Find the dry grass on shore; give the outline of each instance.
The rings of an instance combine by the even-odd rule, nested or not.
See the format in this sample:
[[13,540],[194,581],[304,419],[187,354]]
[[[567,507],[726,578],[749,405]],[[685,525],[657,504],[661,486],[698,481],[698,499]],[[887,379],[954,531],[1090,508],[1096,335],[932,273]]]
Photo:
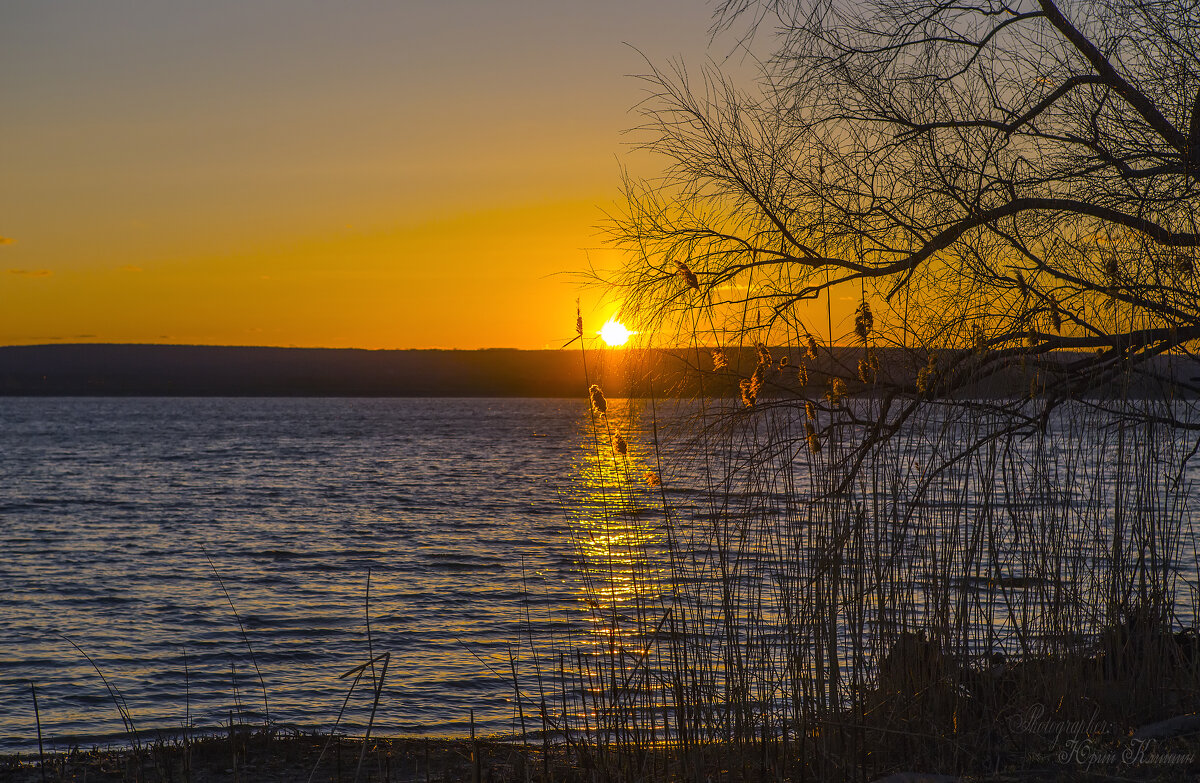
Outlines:
[[[0,756],[0,781],[7,783],[58,783],[92,781],[128,781],[132,783],[294,783],[349,783],[356,781],[379,783],[435,783],[443,781],[526,781],[526,765],[542,762],[535,752],[510,743],[482,740],[431,738],[370,739],[364,754],[362,739],[303,733],[275,734],[249,730],[183,741],[179,738],[142,745],[140,751],[125,747],[46,754],[44,776],[36,753]],[[533,779],[542,779],[542,769],[533,773]]]
[[[362,738],[297,733],[281,735],[248,730],[228,734],[143,744],[140,751],[125,747],[47,754],[42,768],[36,754],[0,755],[0,783],[82,783],[88,781],[142,783],[447,783],[458,780],[473,783],[598,783],[604,781],[704,781],[708,783],[746,783],[760,781],[821,780],[797,765],[786,772],[754,746],[712,745],[694,749],[683,759],[677,752],[640,748],[587,748],[579,744],[546,746],[491,739],[415,738],[371,738],[364,752]],[[1200,735],[1170,738],[1153,746],[1154,758],[1131,759],[1124,747],[1097,745],[1087,752],[1095,754],[1093,764],[1082,757],[1056,758],[1051,754],[983,774],[957,777],[924,770],[900,771],[861,778],[882,783],[1027,783],[1042,781],[1073,783],[1116,780],[1167,783],[1196,780],[1200,770]],[[1190,764],[1163,760],[1192,758]],[[1111,763],[1101,760],[1111,754]]]

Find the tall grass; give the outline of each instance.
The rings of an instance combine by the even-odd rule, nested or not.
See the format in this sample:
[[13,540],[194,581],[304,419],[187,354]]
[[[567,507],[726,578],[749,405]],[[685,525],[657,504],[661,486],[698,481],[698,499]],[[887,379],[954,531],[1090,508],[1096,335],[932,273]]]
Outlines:
[[1164,422],[1195,414],[1192,402],[1165,398],[1064,401],[1050,409],[1038,399],[926,401],[896,413],[883,395],[850,397],[828,385],[793,396],[775,392],[798,362],[781,362],[770,376],[761,357],[754,375],[743,379],[740,399],[716,395],[679,402],[606,400],[603,412],[594,403],[592,450],[580,467],[581,494],[571,505],[586,633],[543,643],[532,658],[539,666],[529,705],[583,759],[617,779],[702,778],[716,767],[743,779],[865,780],[898,769],[977,773],[1069,754],[1059,725],[1089,726],[1077,740],[1120,749],[1136,726],[1194,710],[1200,696],[1200,649],[1193,631],[1198,549],[1192,528],[1194,444]]

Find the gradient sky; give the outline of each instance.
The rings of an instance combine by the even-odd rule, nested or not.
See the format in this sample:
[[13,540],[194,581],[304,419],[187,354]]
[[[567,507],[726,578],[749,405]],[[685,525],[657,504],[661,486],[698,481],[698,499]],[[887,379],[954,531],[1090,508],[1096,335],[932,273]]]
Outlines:
[[[0,167],[0,344],[64,342],[145,342],[383,348],[557,347],[573,336],[579,270],[615,263],[594,229],[617,198],[621,165],[649,165],[631,157],[621,132],[638,122],[630,110],[644,94],[632,74],[646,70],[639,50],[658,65],[676,57],[698,67],[709,54],[707,33],[712,7],[701,0],[440,0],[321,2],[298,0],[61,0],[7,0],[0,11]],[[617,304],[597,305],[598,292],[584,292],[585,316],[597,330]]]

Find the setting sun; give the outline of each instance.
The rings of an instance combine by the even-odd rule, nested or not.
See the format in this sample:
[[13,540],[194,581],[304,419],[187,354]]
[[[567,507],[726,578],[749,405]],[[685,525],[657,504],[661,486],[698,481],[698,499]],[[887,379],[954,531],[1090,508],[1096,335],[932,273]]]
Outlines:
[[609,320],[600,330],[599,335],[606,345],[613,347],[618,347],[624,345],[634,333],[630,331],[614,317]]

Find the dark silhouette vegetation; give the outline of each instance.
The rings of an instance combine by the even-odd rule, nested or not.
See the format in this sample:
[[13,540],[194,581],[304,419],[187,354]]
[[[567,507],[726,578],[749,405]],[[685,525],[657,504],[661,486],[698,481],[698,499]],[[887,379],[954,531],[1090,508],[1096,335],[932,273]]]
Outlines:
[[187,396],[395,396],[562,397],[581,396],[584,389],[582,360],[577,352],[500,350],[468,351],[435,350],[381,351],[338,349],[90,344],[0,347],[0,393],[10,395]]
[[[84,344],[0,347],[0,396],[224,396],[505,397],[582,398],[586,395],[585,358],[579,351],[464,350],[377,350],[194,346]],[[725,367],[716,369],[709,349],[595,351],[586,355],[586,375],[616,397],[739,395],[739,382],[755,372],[760,356],[754,348],[725,350]],[[850,393],[880,393],[855,379],[855,369],[864,356],[861,347],[847,346],[823,350],[820,360],[806,362],[801,350],[771,349],[779,363],[763,378],[762,399],[793,397],[807,387],[823,389],[833,377],[846,378]],[[1187,397],[1200,382],[1200,364],[1185,356],[1161,357],[1134,381],[1089,388],[1088,395],[1132,394],[1139,396],[1168,392]],[[945,390],[948,395],[1002,398],[1027,391],[1033,371],[1015,360],[982,380]],[[914,388],[927,359],[907,351],[883,348],[873,352],[880,360],[879,373],[893,388]],[[945,366],[971,366],[970,352],[943,353]],[[1064,376],[1079,354],[1060,355]],[[803,363],[809,378],[802,385],[797,370]],[[1190,384],[1174,384],[1176,378],[1190,379]]]

